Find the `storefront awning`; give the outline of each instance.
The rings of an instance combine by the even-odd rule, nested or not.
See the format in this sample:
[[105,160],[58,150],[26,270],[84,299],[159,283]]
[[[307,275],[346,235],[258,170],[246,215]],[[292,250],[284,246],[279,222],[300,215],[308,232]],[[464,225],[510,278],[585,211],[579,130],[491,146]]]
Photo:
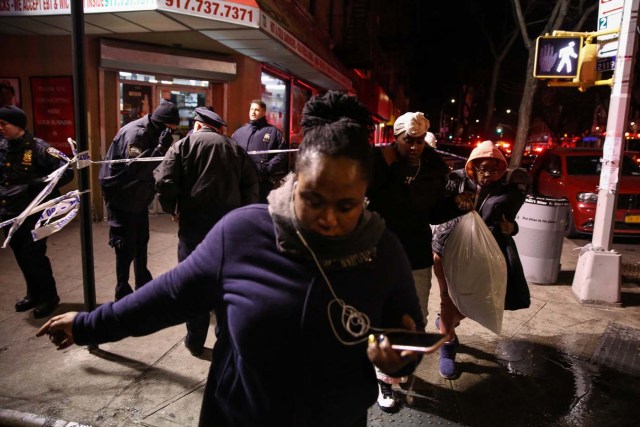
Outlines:
[[[143,43],[151,43],[181,49],[223,54],[238,53],[287,71],[322,88],[341,90],[351,90],[351,80],[293,35],[258,7],[254,0],[236,0],[199,2],[195,0],[121,0],[85,0],[85,34]],[[70,35],[72,30],[69,1],[58,0],[58,9],[50,9],[55,2],[7,2],[8,10],[0,10],[0,33],[19,35]]]
[[190,56],[184,53],[177,55],[167,51],[152,50],[133,44],[106,40],[102,40],[100,44],[100,66],[105,69],[122,70],[133,70],[154,75],[179,76],[192,79],[219,81],[230,81],[237,76],[237,66],[236,62]]

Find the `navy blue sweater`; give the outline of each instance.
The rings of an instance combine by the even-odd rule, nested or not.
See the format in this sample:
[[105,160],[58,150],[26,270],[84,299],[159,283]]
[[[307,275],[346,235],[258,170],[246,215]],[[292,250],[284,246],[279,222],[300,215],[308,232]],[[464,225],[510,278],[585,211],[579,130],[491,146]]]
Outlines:
[[[250,205],[231,212],[218,222],[194,252],[176,267],[120,301],[103,305],[91,313],[79,313],[73,325],[74,341],[80,345],[105,343],[131,336],[147,335],[166,327],[184,322],[194,313],[215,309],[220,330],[214,348],[213,359],[204,396],[200,422],[200,426],[352,426],[377,399],[377,384],[373,366],[366,354],[367,342],[344,346],[334,335],[327,310],[330,306],[332,321],[342,340],[352,340],[341,325],[341,310],[338,304],[329,305],[333,297],[313,261],[284,254],[276,250],[273,224],[266,205]],[[386,230],[377,246],[377,256],[370,262],[346,269],[325,272],[339,299],[368,316],[373,327],[400,327],[402,314],[410,314],[420,331],[424,326],[409,264],[397,238]],[[415,368],[412,364],[394,375],[407,375]]]

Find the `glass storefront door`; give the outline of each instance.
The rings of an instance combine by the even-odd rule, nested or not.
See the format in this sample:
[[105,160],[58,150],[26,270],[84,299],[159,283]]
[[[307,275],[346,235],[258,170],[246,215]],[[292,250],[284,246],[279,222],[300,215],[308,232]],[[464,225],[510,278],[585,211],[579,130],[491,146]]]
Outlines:
[[174,139],[179,139],[185,136],[193,126],[194,111],[196,107],[211,105],[211,101],[208,97],[211,83],[209,81],[184,79],[180,78],[159,79],[154,76],[121,71],[119,75],[120,89],[120,126],[142,117],[155,109],[163,99],[173,102],[178,106],[181,120],[177,130],[174,135]]
[[159,101],[164,100],[172,102],[178,106],[180,117],[180,123],[173,137],[179,139],[184,137],[193,126],[194,109],[198,107],[203,107],[207,105],[207,95],[205,90],[192,88],[182,88],[159,86]]

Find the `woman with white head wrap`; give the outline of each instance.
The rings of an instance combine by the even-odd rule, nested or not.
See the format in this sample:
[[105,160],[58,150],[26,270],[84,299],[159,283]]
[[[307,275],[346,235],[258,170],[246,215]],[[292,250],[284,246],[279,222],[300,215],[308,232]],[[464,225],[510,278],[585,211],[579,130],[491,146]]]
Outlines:
[[[396,234],[400,241],[411,265],[414,280],[425,322],[428,311],[429,294],[431,289],[431,268],[433,264],[433,257],[431,247],[431,224],[439,224],[462,214],[458,208],[455,197],[445,197],[445,186],[449,169],[445,162],[433,148],[425,144],[425,136],[429,128],[429,121],[422,112],[408,112],[397,118],[393,125],[395,141],[392,145],[378,149],[375,154],[373,177],[367,195],[370,201],[369,209],[378,212],[385,220],[387,227]],[[389,412],[395,410],[396,405],[390,384],[401,382],[400,378],[379,377],[380,394],[377,401],[381,409]]]
[[394,124],[394,136],[398,136],[404,132],[411,137],[417,137],[425,135],[430,125],[429,121],[422,112],[416,112],[414,113],[406,113],[397,118]]

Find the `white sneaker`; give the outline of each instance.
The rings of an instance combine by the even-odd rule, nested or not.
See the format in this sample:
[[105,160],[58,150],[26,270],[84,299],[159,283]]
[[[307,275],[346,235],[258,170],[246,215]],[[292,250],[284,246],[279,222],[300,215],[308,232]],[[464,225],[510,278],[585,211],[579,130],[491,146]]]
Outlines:
[[392,385],[388,384],[378,380],[379,388],[379,393],[378,397],[377,402],[381,410],[385,412],[393,412],[396,406],[396,402],[393,396]]

